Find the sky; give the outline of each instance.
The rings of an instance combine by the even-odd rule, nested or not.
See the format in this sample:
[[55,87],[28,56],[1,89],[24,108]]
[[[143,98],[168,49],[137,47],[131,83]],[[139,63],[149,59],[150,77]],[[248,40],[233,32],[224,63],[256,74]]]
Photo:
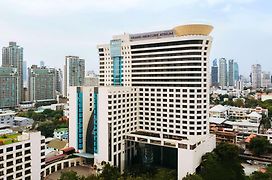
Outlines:
[[24,60],[26,60],[28,66],[44,61],[46,66],[53,67],[62,68],[64,63],[64,57],[67,55],[75,55],[86,60],[86,70],[93,70],[98,72],[98,64],[97,44],[109,43],[110,39],[115,35],[126,33],[137,33],[171,29],[176,26],[191,23],[203,23],[213,25],[214,29],[212,33],[213,41],[210,60],[217,58],[224,57],[227,59],[233,59],[238,62],[241,74],[248,75],[252,64],[258,63],[262,65],[264,71],[272,71],[272,0],[155,0],[46,0],[0,0],[0,47],[7,46],[9,41],[15,41],[24,48]]

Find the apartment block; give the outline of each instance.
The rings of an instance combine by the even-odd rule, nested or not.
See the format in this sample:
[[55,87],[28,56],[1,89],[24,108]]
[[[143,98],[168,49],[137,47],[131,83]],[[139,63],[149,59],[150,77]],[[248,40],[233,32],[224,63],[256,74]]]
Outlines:
[[33,65],[32,67],[28,69],[28,79],[29,77],[28,85],[29,97],[30,101],[45,100],[55,99],[56,97],[56,76],[55,72],[56,70],[52,68],[40,67]]
[[67,97],[67,93],[69,86],[82,86],[84,85],[85,73],[85,60],[83,59],[81,59],[77,56],[66,56],[65,58],[64,73],[63,90],[63,94],[66,98]]
[[20,93],[18,90],[18,75],[17,68],[7,67],[0,67],[0,108],[14,108],[18,106],[20,99],[19,100],[20,94]]
[[19,104],[23,99],[24,95],[23,86],[23,48],[19,46],[18,46],[16,42],[9,42],[9,46],[5,47],[2,48],[2,67],[6,67],[17,68],[17,74],[18,78],[17,83],[17,88],[18,94]]

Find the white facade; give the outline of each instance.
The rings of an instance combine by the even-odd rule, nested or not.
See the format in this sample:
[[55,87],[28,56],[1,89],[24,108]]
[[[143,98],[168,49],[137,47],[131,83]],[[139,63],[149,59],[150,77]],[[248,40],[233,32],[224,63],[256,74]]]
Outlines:
[[[188,173],[193,173],[198,166],[201,160],[201,156],[210,151],[215,147],[215,139],[213,135],[209,135],[208,120],[209,96],[209,90],[208,90],[210,78],[209,69],[209,56],[212,39],[208,34],[203,35],[195,34],[180,34],[178,29],[188,28],[186,26],[180,26],[172,30],[135,34],[126,34],[118,36],[114,36],[110,44],[98,45],[98,49],[100,61],[99,84],[107,87],[100,87],[98,93],[98,151],[95,155],[95,163],[99,165],[104,161],[109,162],[113,165],[118,166],[123,170],[125,167],[125,162],[133,155],[134,147],[134,143],[149,144],[157,143],[162,147],[171,147],[176,149],[178,153],[178,178],[181,179]],[[198,25],[187,25],[193,28]],[[125,152],[130,152],[126,156]],[[146,133],[150,135],[142,135]]]
[[263,71],[261,75],[261,79],[262,77],[261,82],[261,87],[266,88],[270,88],[271,86],[271,76],[270,72],[267,72]]
[[[68,101],[69,108],[68,112],[69,124],[69,146],[74,148],[80,152],[86,152],[86,149],[87,139],[86,139],[88,127],[92,113],[93,109],[93,99],[94,87],[89,87],[85,86],[79,87],[74,86],[68,88],[68,93],[69,103]],[[82,99],[79,97],[82,96]]]
[[66,140],[66,137],[64,136],[68,135],[68,128],[61,128],[59,129],[55,129],[54,132],[54,136],[52,137],[62,140]]
[[33,132],[31,133],[23,133],[20,137],[19,135],[17,140],[20,142],[15,142],[10,144],[4,145],[0,145],[0,179],[8,180],[19,179],[23,179],[28,180],[32,179],[39,180],[41,175],[42,169],[45,164],[45,148],[44,137],[38,132]]
[[34,123],[33,119],[28,118],[24,117],[15,117],[16,113],[14,112],[11,112],[7,113],[1,113],[0,116],[0,124],[3,124],[12,126],[27,127],[32,126],[33,122]]
[[139,91],[137,88],[129,87],[100,87],[98,94],[98,128],[98,151],[95,155],[95,163],[99,164],[103,161],[108,162],[115,166],[121,165],[121,169],[124,169],[125,157],[125,150],[133,148],[133,144],[132,146],[126,148],[125,143],[125,135],[126,135],[137,130],[139,125],[138,122],[138,109],[139,111],[138,100]]
[[261,69],[261,65],[259,64],[256,64],[252,65],[252,71],[251,75],[252,83],[252,88],[255,89],[260,88],[261,86],[261,73],[262,73]]
[[14,118],[16,114],[15,112],[10,112],[6,113],[1,113],[0,116],[0,124],[13,125]]

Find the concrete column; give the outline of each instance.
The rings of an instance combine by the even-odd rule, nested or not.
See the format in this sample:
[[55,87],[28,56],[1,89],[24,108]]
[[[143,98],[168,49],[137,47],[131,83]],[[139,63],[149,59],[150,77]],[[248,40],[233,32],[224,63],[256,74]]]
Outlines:
[[160,159],[161,167],[163,164],[163,147],[160,147],[161,154]]

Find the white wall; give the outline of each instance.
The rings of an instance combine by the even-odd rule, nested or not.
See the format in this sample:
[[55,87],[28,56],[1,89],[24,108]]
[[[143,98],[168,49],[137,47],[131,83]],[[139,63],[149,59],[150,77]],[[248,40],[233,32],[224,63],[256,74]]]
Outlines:
[[108,142],[109,144],[108,135],[108,92],[107,93],[108,89],[107,87],[101,87],[99,88],[98,97],[98,120],[97,124],[98,132],[98,152],[99,153],[95,154],[95,163],[98,164],[102,162],[103,161],[108,162]]
[[[31,177],[32,175],[31,179],[40,179],[41,167],[42,164],[41,161],[42,158],[41,153],[46,151],[44,149],[42,152],[41,147],[41,133],[39,132],[32,132],[34,133],[30,133],[31,149],[31,160],[32,158],[31,164],[32,170]],[[42,157],[45,158],[45,156]],[[45,163],[44,161],[43,165]]]
[[77,149],[77,90],[76,88],[78,87],[69,87],[68,91],[69,97],[69,146],[74,148]]
[[203,142],[195,149],[194,150],[184,149],[179,148],[178,151],[178,180],[182,180],[182,178],[189,174],[195,173],[196,168],[200,165],[201,161],[201,157],[208,152],[211,152],[216,146],[216,142],[215,135],[208,135],[204,142]]

